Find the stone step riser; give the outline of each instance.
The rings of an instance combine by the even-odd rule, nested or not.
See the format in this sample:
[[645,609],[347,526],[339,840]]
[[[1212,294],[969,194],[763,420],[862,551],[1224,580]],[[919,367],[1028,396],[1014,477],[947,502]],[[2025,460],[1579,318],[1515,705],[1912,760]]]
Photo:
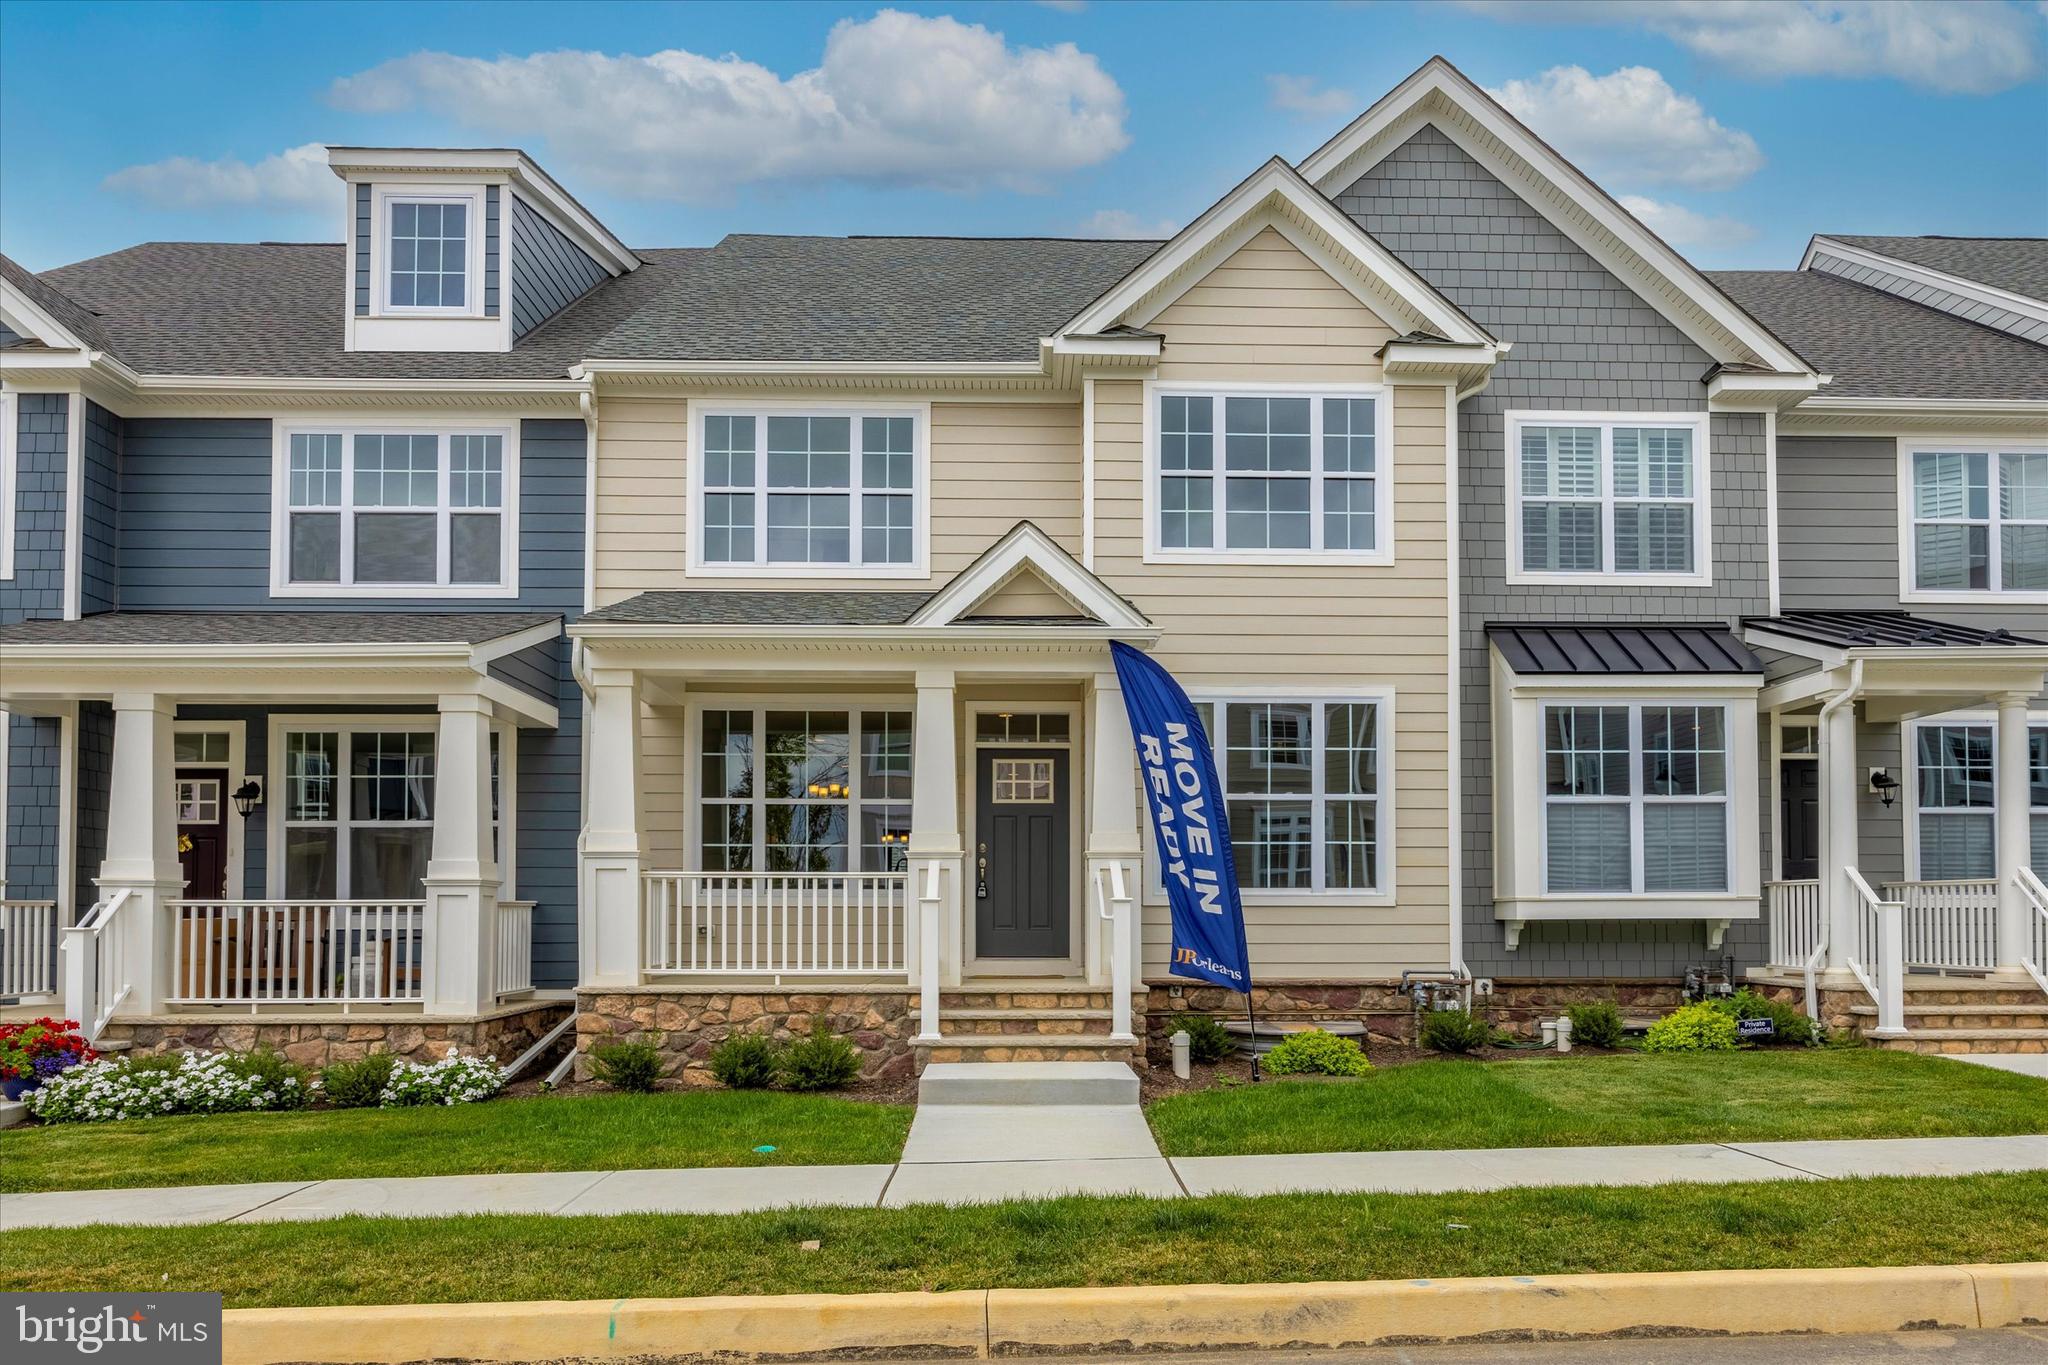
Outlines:
[[941,1033],[945,1036],[965,1035],[1030,1037],[1067,1035],[1107,1035],[1111,1030],[1111,1021],[1106,1017],[1098,1019],[1033,1018],[987,1019],[960,1019],[941,1015]]
[[1065,1046],[1052,1039],[1036,1042],[1019,1039],[1016,1046],[980,1047],[959,1047],[943,1041],[938,1044],[918,1047],[918,1055],[924,1066],[936,1063],[1066,1062],[1116,1061],[1136,1066],[1144,1066],[1144,1059],[1138,1050],[1129,1045],[1102,1047]]
[[[1909,1029],[1924,1029],[2041,1030],[2048,1029],[2048,1012],[1996,1014],[1950,1014],[1936,1007],[1925,1011],[1906,1010],[1905,1021]],[[1868,1027],[1874,1022],[1877,1010],[1857,1010],[1858,1020]]]
[[1112,1008],[1112,995],[1108,992],[964,992],[942,991],[940,997],[940,1011],[968,1009],[1007,1009],[1024,1010],[1091,1009],[1107,1011]]
[[1959,1006],[2000,1006],[2037,1010],[2048,1009],[2048,996],[2038,991],[2007,989],[1954,990],[1950,989],[1918,989],[1908,986],[1904,992],[1906,1007]]

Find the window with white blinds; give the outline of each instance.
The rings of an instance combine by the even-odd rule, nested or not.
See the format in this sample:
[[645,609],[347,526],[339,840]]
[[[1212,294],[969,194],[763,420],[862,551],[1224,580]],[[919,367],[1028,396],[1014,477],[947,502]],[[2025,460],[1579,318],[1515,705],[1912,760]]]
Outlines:
[[1548,893],[1646,894],[1726,891],[1730,886],[1728,746],[1725,707],[1715,705],[1646,703],[1550,704],[1543,707],[1545,888]]
[[1706,479],[1707,420],[1703,417],[1642,414],[1508,413],[1511,580],[1562,583],[1597,577],[1644,583],[1702,584],[1711,580]]

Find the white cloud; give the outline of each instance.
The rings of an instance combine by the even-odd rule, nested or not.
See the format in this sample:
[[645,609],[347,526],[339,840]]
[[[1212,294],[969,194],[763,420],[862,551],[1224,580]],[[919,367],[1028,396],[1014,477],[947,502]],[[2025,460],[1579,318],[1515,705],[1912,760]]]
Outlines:
[[225,205],[272,205],[294,209],[341,210],[340,183],[328,168],[326,146],[311,142],[251,163],[233,158],[205,161],[183,156],[124,168],[104,178],[103,187],[166,209],[208,209]]
[[422,108],[498,139],[545,143],[573,180],[594,181],[622,193],[655,198],[705,199],[747,183],[830,179],[971,189],[990,184],[1034,190],[1058,173],[1102,162],[1126,146],[1124,93],[1093,57],[1067,42],[1043,48],[1016,47],[982,26],[885,10],[864,21],[843,20],[831,29],[819,67],[786,78],[735,54],[712,58],[676,48],[644,55],[562,51],[484,59],[427,52],[400,58],[336,82],[329,97],[343,109],[377,114]]
[[1706,215],[1677,204],[1663,202],[1640,196],[1622,195],[1618,201],[1666,242],[1678,247],[1701,245],[1725,246],[1751,240],[1757,235],[1754,227],[1730,217]]
[[1998,0],[1958,3],[1953,0],[1459,0],[1464,7],[1511,21],[1642,27],[1662,35],[1741,74],[1767,78],[1795,76],[1887,77],[1943,93],[1986,94],[2008,89],[2033,77],[2041,68],[2039,29],[2023,8]]
[[1764,164],[1763,154],[1749,133],[1726,128],[1706,113],[1695,98],[1677,93],[1655,69],[1630,66],[1597,78],[1578,65],[1552,68],[1533,80],[1511,80],[1489,93],[1595,178],[1635,184],[1675,184],[1697,189],[1724,189],[1743,182]]
[[1327,117],[1346,113],[1358,107],[1348,89],[1319,88],[1318,78],[1312,76],[1281,74],[1270,74],[1266,77],[1271,107],[1306,117]]
[[1103,209],[1093,214],[1076,229],[1080,237],[1137,240],[1160,240],[1171,238],[1182,226],[1171,219],[1142,219],[1135,213],[1122,209]]

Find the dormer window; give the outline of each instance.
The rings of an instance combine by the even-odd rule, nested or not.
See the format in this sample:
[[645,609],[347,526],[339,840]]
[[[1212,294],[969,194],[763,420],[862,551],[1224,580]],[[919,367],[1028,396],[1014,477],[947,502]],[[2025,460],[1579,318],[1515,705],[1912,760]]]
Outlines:
[[377,190],[373,252],[376,287],[374,314],[396,317],[481,317],[484,313],[485,231],[483,186],[426,190],[413,186],[393,187]]

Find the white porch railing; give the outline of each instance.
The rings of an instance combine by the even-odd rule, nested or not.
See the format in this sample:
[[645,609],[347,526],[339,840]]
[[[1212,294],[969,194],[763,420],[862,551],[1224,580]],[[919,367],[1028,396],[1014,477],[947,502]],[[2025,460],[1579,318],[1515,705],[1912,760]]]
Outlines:
[[2048,993],[2048,886],[2028,867],[2023,865],[2015,875],[2014,884],[2026,902],[2030,912],[2027,917],[2029,932],[2024,941],[2021,964],[2043,991]]
[[1844,956],[1847,965],[1878,1008],[1878,1025],[1873,1034],[1880,1037],[1899,1036],[1904,1030],[1904,999],[1903,908],[1898,901],[1882,899],[1854,867],[1843,869],[1851,893],[1859,898],[1851,953]]
[[646,969],[655,973],[790,975],[907,975],[905,952],[907,873],[803,873],[657,872],[643,875]]
[[168,1003],[211,1005],[301,1005],[414,1004],[424,1001],[424,965],[429,958],[425,901],[260,901],[175,901],[168,904],[172,928],[172,970]]
[[1881,887],[1883,900],[1898,902],[1902,907],[1904,963],[1917,968],[1991,971],[1999,965],[1998,936],[1998,883],[1991,879],[1889,882]]
[[1825,925],[1821,909],[1819,880],[1809,879],[1765,883],[1769,962],[1774,966],[1795,970],[1803,969],[1825,941]]
[[500,997],[532,991],[532,944],[534,903],[529,901],[500,901],[497,906],[495,994]]
[[56,951],[58,938],[56,905],[54,901],[0,900],[0,998],[19,999],[54,994],[57,988]]
[[75,1019],[88,1042],[96,1042],[116,1010],[133,991],[126,946],[126,925],[123,915],[133,893],[123,889],[110,900],[95,902],[76,924],[64,930],[63,945],[64,1010]]

